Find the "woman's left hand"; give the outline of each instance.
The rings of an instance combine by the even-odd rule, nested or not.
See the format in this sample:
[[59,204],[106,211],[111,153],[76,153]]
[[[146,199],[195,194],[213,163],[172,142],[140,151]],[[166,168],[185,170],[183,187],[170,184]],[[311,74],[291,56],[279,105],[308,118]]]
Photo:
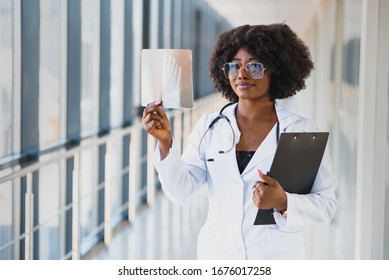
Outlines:
[[257,181],[252,188],[253,188],[253,201],[257,208],[264,209],[276,209],[282,212],[287,211],[287,196],[284,190],[277,180],[272,178],[269,176],[265,175],[260,171],[258,170],[261,181]]

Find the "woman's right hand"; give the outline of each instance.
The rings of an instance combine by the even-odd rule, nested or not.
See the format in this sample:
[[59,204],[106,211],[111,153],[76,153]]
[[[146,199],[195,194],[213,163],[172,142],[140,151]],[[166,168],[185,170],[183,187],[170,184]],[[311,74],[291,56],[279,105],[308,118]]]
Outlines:
[[171,128],[169,120],[166,114],[163,110],[162,101],[157,102],[153,103],[147,105],[143,112],[142,123],[145,131],[157,139],[159,147],[161,154],[161,159],[165,158],[168,153],[170,148],[172,144],[172,139]]

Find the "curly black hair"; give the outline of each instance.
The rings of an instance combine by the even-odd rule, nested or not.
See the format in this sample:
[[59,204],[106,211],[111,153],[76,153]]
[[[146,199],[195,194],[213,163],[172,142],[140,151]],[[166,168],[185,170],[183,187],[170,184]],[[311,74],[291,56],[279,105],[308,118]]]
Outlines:
[[239,49],[243,48],[254,56],[265,66],[267,75],[270,75],[271,81],[269,92],[271,100],[282,99],[295,95],[298,91],[305,88],[305,81],[314,67],[309,50],[302,40],[292,31],[288,25],[283,23],[276,23],[268,25],[246,25],[235,28],[220,34],[209,60],[209,71],[215,87],[225,97],[231,101],[238,101],[238,97],[231,88],[229,81],[223,74],[222,67],[225,63],[230,62]]

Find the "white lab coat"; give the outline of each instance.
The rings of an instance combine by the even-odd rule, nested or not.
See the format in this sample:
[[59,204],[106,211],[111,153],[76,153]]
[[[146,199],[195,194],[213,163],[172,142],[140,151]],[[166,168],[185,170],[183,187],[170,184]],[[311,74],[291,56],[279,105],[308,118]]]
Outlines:
[[[242,174],[238,170],[235,147],[228,153],[220,154],[218,150],[227,150],[231,147],[233,134],[226,120],[222,119],[217,122],[212,130],[206,134],[199,149],[199,143],[208,126],[219,113],[207,113],[200,118],[190,136],[186,147],[181,157],[174,143],[167,157],[161,161],[157,146],[153,160],[165,193],[172,201],[181,205],[187,205],[194,199],[199,189],[204,186],[208,187],[209,207],[207,219],[198,236],[197,251],[199,259],[304,259],[304,243],[302,231],[302,226],[314,222],[327,222],[332,219],[338,206],[338,202],[335,196],[336,180],[331,170],[331,164],[327,149],[324,156],[310,195],[302,195],[287,193],[288,208],[286,218],[275,212],[274,217],[277,224],[271,225],[253,225],[257,210],[252,200],[252,185],[259,180],[257,169],[265,173],[270,169],[277,145],[276,126],[270,132],[257,150]],[[290,112],[276,101],[275,105],[280,127],[280,133],[285,132],[318,131],[313,122]],[[240,134],[235,117],[236,104],[226,108],[223,113],[231,121],[231,125],[235,133],[235,143],[239,142]],[[214,158],[214,161],[204,161],[199,158],[199,151],[202,159]]]

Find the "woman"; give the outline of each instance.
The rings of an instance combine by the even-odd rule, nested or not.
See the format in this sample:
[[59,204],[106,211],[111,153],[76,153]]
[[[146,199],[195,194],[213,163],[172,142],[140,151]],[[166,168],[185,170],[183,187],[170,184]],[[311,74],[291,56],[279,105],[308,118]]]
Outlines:
[[[307,195],[287,193],[277,181],[263,174],[269,170],[276,150],[279,133],[286,132],[317,131],[317,127],[312,121],[292,113],[278,103],[276,99],[283,99],[291,96],[305,87],[305,80],[309,75],[313,67],[309,51],[305,45],[286,24],[271,24],[273,25],[242,26],[223,33],[219,37],[210,59],[209,70],[216,88],[225,97],[234,103],[222,110],[222,115],[215,113],[208,113],[201,117],[190,136],[186,147],[181,158],[173,140],[169,121],[164,112],[160,101],[146,107],[143,114],[143,125],[145,130],[159,141],[153,160],[165,193],[173,202],[185,205],[191,202],[200,188],[206,185],[209,196],[209,208],[206,222],[200,231],[198,239],[198,259],[304,259],[303,235],[300,227],[313,222],[328,222],[333,218],[338,204],[335,194],[336,181],[331,169],[331,164],[327,151],[324,156],[311,193]],[[274,209],[275,224],[265,225],[253,225],[258,209]]]

